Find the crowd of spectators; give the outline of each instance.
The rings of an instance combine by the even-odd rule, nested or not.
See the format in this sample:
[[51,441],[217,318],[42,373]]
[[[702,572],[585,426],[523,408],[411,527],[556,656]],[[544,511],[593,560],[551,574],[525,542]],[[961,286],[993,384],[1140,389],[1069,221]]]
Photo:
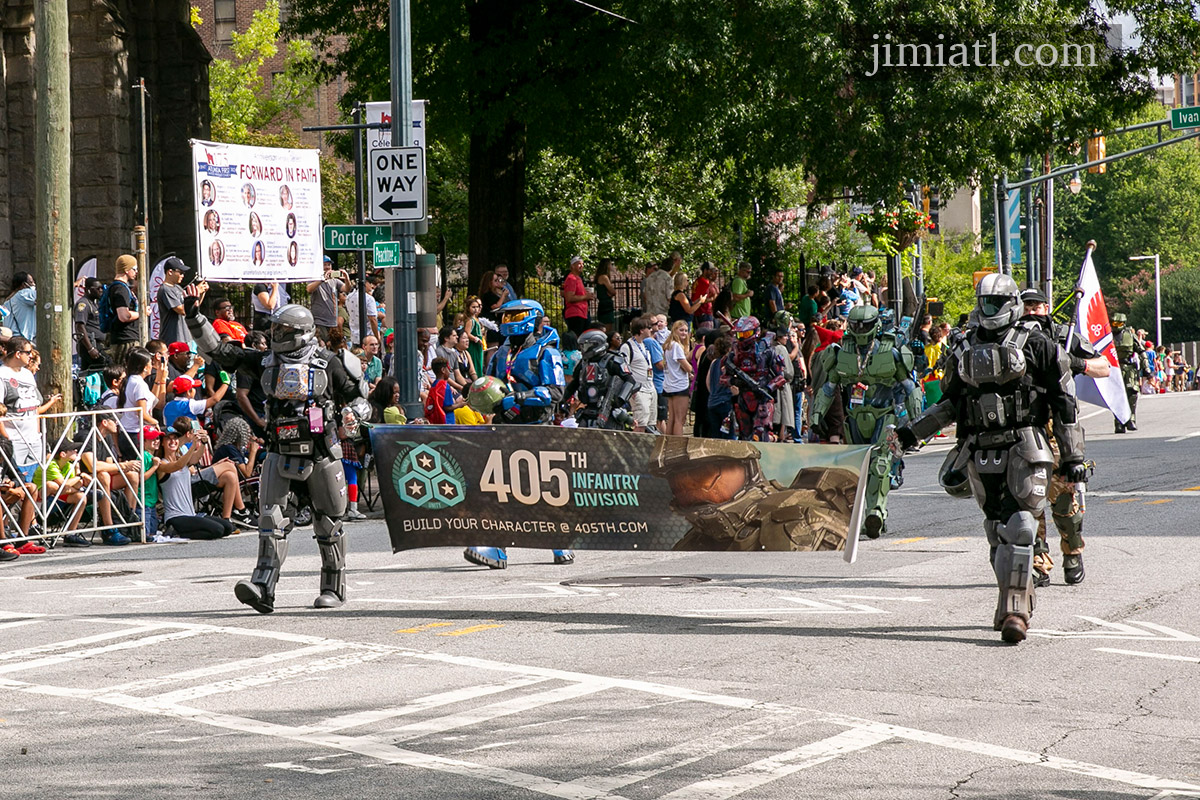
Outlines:
[[[121,255],[108,286],[93,277],[79,282],[73,313],[78,402],[89,412],[64,435],[44,416],[61,410],[61,392],[42,394],[36,376],[41,361],[35,348],[37,288],[28,273],[18,273],[2,311],[0,380],[0,561],[43,552],[47,544],[120,546],[134,539],[212,538],[255,527],[255,482],[266,430],[264,389],[250,374],[227,374],[198,355],[185,319],[192,306],[203,304],[220,338],[265,353],[270,315],[302,288],[324,347],[358,356],[369,387],[370,423],[484,424],[489,420],[464,403],[471,383],[483,375],[499,341],[497,309],[518,297],[503,263],[483,275],[476,293],[456,300],[447,289],[438,298],[439,327],[417,330],[421,419],[408,420],[400,403],[402,385],[390,374],[395,340],[387,319],[381,278],[370,274],[360,286],[327,258],[322,278],[303,285],[257,284],[252,287],[252,319],[240,321],[228,296],[208,297],[211,288],[176,258],[165,262],[164,281],[154,298],[160,322],[158,338],[142,341],[136,292],[138,263],[131,255]],[[737,435],[731,417],[734,390],[722,364],[733,343],[730,331],[736,319],[755,314],[784,365],[784,384],[776,390],[773,434],[777,441],[817,441],[807,421],[820,350],[841,339],[850,310],[861,304],[884,306],[886,290],[868,269],[821,273],[798,299],[786,296],[782,269],[755,284],[751,265],[743,261],[727,276],[707,260],[690,272],[677,252],[644,266],[639,308],[618,308],[612,259],[603,259],[590,274],[582,257],[573,258],[561,287],[564,323],[560,347],[568,379],[581,360],[576,337],[588,329],[604,329],[612,351],[623,354],[639,387],[630,404],[636,430],[725,438]],[[912,335],[927,402],[937,402],[945,350],[955,334],[950,324],[924,317]],[[1195,389],[1195,371],[1178,352],[1155,346],[1139,330],[1151,367],[1143,382],[1144,393]],[[347,520],[365,518],[359,503],[364,474],[373,468],[368,438],[361,429],[340,431],[350,503]],[[828,441],[839,440],[836,408],[829,416]]]

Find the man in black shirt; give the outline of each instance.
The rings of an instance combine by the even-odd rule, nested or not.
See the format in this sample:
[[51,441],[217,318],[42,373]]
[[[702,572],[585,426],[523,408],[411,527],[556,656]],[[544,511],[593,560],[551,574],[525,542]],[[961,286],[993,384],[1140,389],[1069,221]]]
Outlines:
[[102,350],[102,338],[97,301],[103,293],[103,284],[92,276],[84,281],[84,295],[76,302],[73,313],[73,333],[80,359],[81,370],[86,371],[98,369],[106,365],[107,359]]
[[138,264],[133,255],[125,254],[116,258],[116,273],[114,281],[109,287],[109,306],[114,314],[108,334],[109,354],[115,364],[124,365],[128,351],[139,345],[139,311],[136,296],[130,287],[137,281]]

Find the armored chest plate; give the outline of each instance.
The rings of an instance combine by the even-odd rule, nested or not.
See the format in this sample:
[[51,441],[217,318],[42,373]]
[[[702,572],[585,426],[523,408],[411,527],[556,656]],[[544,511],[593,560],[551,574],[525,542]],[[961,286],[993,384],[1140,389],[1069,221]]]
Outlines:
[[965,351],[959,361],[958,370],[960,377],[967,383],[973,386],[996,385],[1004,384],[1017,380],[1025,375],[1027,364],[1023,350],[1011,334],[1000,342],[973,343]]
[[273,371],[269,370],[264,373],[264,388],[273,397],[281,400],[302,401],[320,397],[326,392],[327,376],[324,369],[313,369],[309,364],[293,363],[285,363],[277,366]]

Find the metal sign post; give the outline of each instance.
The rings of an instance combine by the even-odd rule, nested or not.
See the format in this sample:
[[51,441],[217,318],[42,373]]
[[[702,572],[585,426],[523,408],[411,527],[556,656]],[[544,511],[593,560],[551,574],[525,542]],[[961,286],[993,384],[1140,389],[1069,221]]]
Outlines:
[[[395,353],[393,359],[393,372],[400,385],[400,403],[408,419],[419,418],[423,412],[419,400],[419,377],[417,355],[415,284],[415,245],[414,226],[409,222],[392,222],[393,238],[400,243],[401,267],[391,273],[395,299],[390,310],[393,319]],[[411,17],[409,0],[390,0],[390,64],[392,116],[392,146],[412,147],[412,77],[411,54]]]

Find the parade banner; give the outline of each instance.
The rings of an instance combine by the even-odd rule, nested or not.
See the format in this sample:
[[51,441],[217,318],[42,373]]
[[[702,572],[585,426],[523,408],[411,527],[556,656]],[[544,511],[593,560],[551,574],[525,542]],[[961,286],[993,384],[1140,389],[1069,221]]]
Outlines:
[[845,560],[853,563],[861,521],[869,446],[832,446],[758,443],[544,426],[394,426],[373,426],[371,435],[393,551],[440,546],[487,546],[562,549],[720,551],[843,551]]
[[319,280],[323,273],[323,248],[321,224],[321,192],[318,150],[255,147],[214,143],[192,140],[197,243],[200,277],[210,281],[251,283],[258,282],[291,282]]

